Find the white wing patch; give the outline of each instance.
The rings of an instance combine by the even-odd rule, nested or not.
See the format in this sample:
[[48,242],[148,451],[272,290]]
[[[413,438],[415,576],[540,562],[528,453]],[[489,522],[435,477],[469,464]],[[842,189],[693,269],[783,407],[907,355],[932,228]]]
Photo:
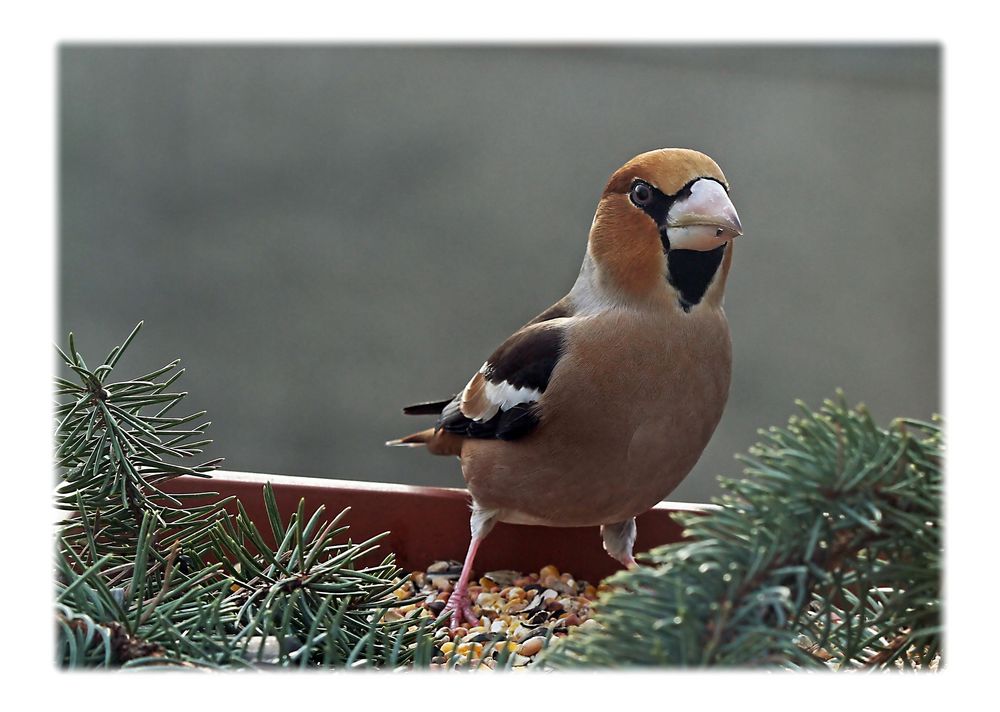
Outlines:
[[515,387],[506,381],[495,383],[487,380],[485,375],[490,366],[487,361],[466,386],[462,394],[461,405],[461,412],[469,419],[485,423],[501,411],[506,411],[518,404],[538,401],[542,394],[539,390],[525,386]]
[[541,395],[540,391],[526,386],[520,387],[514,387],[506,381],[498,384],[487,381],[486,386],[486,395],[489,400],[497,404],[499,410],[505,411],[518,404],[538,401]]

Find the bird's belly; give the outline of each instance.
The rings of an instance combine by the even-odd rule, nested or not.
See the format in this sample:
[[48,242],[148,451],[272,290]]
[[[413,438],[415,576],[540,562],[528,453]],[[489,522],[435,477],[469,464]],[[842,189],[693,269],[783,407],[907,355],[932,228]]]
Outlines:
[[595,438],[570,450],[553,450],[541,444],[524,443],[524,447],[504,448],[485,443],[477,445],[462,462],[471,493],[480,505],[501,511],[500,520],[515,523],[555,526],[587,526],[622,521],[648,510],[674,490],[695,465],[714,427],[706,417],[699,440],[681,448],[670,446],[670,418],[651,418],[638,426],[627,441]]
[[520,441],[467,440],[462,452],[463,472],[472,495],[480,505],[499,511],[501,521],[554,526],[584,526],[621,521],[646,511],[669,494],[694,467],[720,419],[729,389],[730,363],[728,331],[718,330],[694,348],[673,338],[657,350],[646,343],[624,355],[630,364],[601,361],[555,374],[549,389],[556,397],[545,403],[541,426],[532,434]]

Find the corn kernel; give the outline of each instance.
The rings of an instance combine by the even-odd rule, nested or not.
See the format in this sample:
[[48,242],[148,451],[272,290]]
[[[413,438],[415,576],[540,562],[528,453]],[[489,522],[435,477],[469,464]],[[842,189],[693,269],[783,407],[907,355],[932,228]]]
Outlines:
[[467,655],[471,653],[475,656],[481,656],[483,649],[483,643],[463,643],[459,644],[456,650],[458,654]]

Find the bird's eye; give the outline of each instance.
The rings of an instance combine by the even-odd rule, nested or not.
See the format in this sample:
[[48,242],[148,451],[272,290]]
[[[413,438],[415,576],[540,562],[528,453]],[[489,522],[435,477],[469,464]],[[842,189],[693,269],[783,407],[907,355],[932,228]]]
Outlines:
[[630,198],[635,205],[642,207],[648,204],[652,198],[652,189],[646,184],[638,181],[632,188],[630,192]]

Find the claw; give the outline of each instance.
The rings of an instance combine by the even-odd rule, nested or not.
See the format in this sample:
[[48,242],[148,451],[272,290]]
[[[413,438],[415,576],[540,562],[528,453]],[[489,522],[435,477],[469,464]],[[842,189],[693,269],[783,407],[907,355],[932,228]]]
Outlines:
[[473,613],[471,601],[470,603],[467,592],[456,589],[450,596],[443,610],[452,612],[450,623],[452,629],[465,625],[467,623],[473,626],[479,625],[480,621],[478,616]]

